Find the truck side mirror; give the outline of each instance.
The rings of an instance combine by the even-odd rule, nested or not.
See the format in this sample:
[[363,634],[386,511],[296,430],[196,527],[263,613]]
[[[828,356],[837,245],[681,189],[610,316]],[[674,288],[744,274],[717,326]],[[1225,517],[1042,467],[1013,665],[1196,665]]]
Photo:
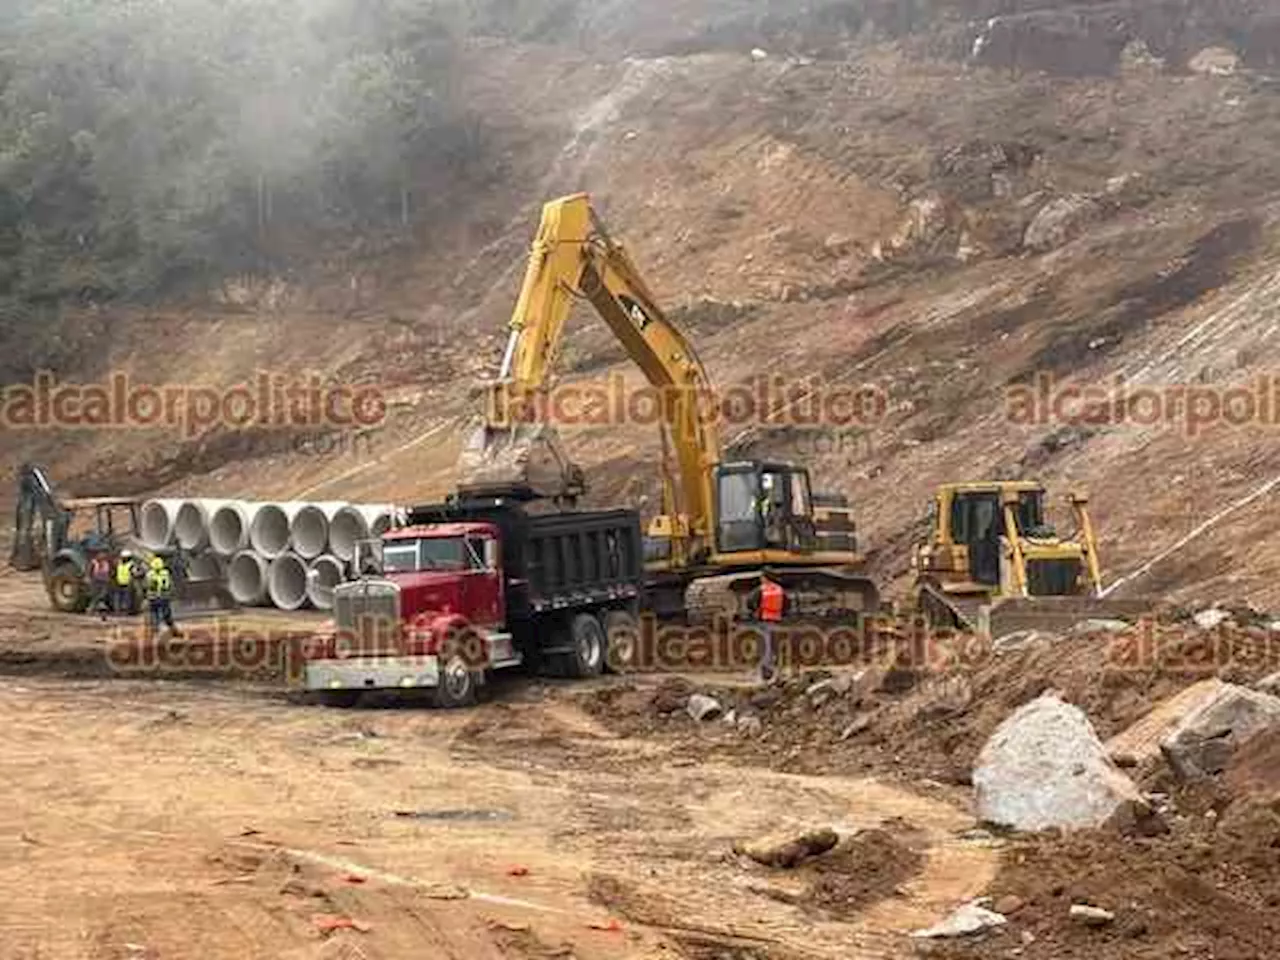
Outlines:
[[486,538],[483,542],[484,547],[483,551],[485,567],[491,571],[497,571],[499,564],[499,555],[498,542],[492,538]]

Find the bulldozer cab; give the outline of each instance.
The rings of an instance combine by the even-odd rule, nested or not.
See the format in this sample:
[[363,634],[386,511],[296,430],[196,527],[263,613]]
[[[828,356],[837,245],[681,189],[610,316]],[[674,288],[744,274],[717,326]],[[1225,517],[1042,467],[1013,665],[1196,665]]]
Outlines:
[[[969,577],[975,583],[999,588],[1006,578],[1002,576],[1003,540],[1052,537],[1054,532],[1045,525],[1044,490],[1037,488],[1009,488],[993,487],[989,489],[954,490],[950,492],[948,512],[950,542],[967,548]],[[1006,529],[1005,503],[1011,507],[1015,530]],[[948,497],[944,492],[940,500]]]
[[751,461],[720,464],[714,476],[717,500],[716,551],[722,554],[767,550],[813,551],[816,547],[810,479],[806,469],[787,464]]

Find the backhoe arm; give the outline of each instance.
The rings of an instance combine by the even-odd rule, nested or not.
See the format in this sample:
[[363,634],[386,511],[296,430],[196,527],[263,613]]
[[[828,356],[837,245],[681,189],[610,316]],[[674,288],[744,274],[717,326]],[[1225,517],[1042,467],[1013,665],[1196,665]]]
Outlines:
[[[14,537],[10,562],[15,569],[25,571],[40,569],[49,553],[57,549],[65,535],[69,522],[67,511],[62,508],[44,471],[38,466],[24,464],[19,470]],[[53,543],[46,542],[52,536]]]

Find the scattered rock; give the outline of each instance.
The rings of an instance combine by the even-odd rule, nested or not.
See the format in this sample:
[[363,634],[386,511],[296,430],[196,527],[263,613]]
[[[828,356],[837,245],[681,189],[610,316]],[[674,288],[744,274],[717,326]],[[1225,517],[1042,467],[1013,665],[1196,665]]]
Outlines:
[[1188,61],[1188,68],[1195,73],[1212,76],[1230,76],[1237,72],[1240,64],[1240,57],[1233,51],[1227,48],[1218,46],[1213,46],[1201,50]]
[[1005,916],[1010,916],[1016,913],[1025,906],[1025,901],[1021,898],[1015,895],[1010,894],[1001,897],[994,902],[992,908],[995,912]]
[[1232,615],[1228,612],[1217,607],[1213,607],[1196,612],[1192,616],[1192,622],[1202,630],[1211,630],[1230,620]]
[[1002,635],[995,639],[992,644],[992,650],[996,653],[1004,653],[1020,651],[1040,643],[1049,643],[1056,639],[1056,635],[1033,629],[1025,629]]
[[809,830],[798,835],[774,835],[747,842],[734,842],[733,851],[767,866],[788,869],[794,868],[804,861],[827,852],[834,848],[839,841],[839,836],[832,828],[826,827]]
[[1129,42],[1121,52],[1121,71],[1127,73],[1158,73],[1165,67],[1164,59],[1153,54],[1144,40],[1136,39]]
[[1007,918],[1001,914],[974,903],[969,903],[962,906],[944,920],[934,926],[911,933],[911,938],[922,939],[954,938],[972,935],[1007,924]]
[[758,62],[768,59],[768,53],[766,50],[759,48],[753,48],[750,55],[752,59]]
[[736,727],[739,733],[744,736],[753,737],[758,736],[763,730],[763,724],[759,717],[753,714],[746,714],[738,717]]
[[1026,249],[1038,252],[1044,252],[1063,245],[1077,234],[1081,228],[1101,216],[1102,209],[1096,201],[1085,195],[1074,194],[1051,200],[1036,214],[1024,233],[1023,244]]
[[856,717],[843,729],[839,737],[840,741],[845,741],[869,728],[871,724],[870,716],[866,714],[861,714]]
[[1069,911],[1069,917],[1085,925],[1095,927],[1108,925],[1114,922],[1115,914],[1104,909],[1085,904],[1073,904]]
[[1095,633],[1117,633],[1124,632],[1130,629],[1132,625],[1124,620],[1112,619],[1087,619],[1075,625],[1068,630],[1068,635],[1085,635]]
[[1155,759],[1160,755],[1160,744],[1183,720],[1187,715],[1200,709],[1206,704],[1216,699],[1227,685],[1219,679],[1211,678],[1192,685],[1158,704],[1133,725],[1108,740],[1106,746],[1108,753],[1118,765],[1134,767]]
[[1267,694],[1275,696],[1280,695],[1280,670],[1278,672],[1271,674],[1259,681],[1255,685],[1255,689]]
[[1174,771],[1183,779],[1219,773],[1227,767],[1236,749],[1258,734],[1280,725],[1280,698],[1234,684],[1223,683],[1215,696],[1188,713],[1161,743],[1160,749]]
[[664,679],[653,693],[652,702],[655,712],[659,714],[669,714],[676,713],[684,707],[690,695],[694,692],[692,684],[682,678],[675,677]]
[[703,694],[692,694],[686,703],[686,711],[691,718],[699,722],[711,721],[720,717],[724,711],[720,702],[714,698]]
[[1113,765],[1084,712],[1048,693],[1020,708],[1000,725],[979,754],[973,775],[979,815],[982,820],[1026,831],[1060,828],[1098,827],[1105,824],[1126,825],[1150,815],[1151,811],[1131,780]]

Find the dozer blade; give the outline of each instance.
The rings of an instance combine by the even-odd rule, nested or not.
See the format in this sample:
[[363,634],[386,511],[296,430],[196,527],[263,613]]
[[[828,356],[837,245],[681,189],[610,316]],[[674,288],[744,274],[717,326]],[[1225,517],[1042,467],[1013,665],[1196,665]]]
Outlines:
[[1019,631],[1034,630],[1049,633],[1061,633],[1089,620],[1118,620],[1133,623],[1154,610],[1154,603],[1148,599],[1102,599],[1084,596],[1050,596],[1046,597],[972,600],[950,597],[950,604],[962,628],[996,639]]
[[533,498],[575,499],[586,490],[582,471],[570,461],[554,427],[534,423],[504,427],[482,426],[471,435],[460,456],[458,466],[458,491],[468,495],[497,495]]

